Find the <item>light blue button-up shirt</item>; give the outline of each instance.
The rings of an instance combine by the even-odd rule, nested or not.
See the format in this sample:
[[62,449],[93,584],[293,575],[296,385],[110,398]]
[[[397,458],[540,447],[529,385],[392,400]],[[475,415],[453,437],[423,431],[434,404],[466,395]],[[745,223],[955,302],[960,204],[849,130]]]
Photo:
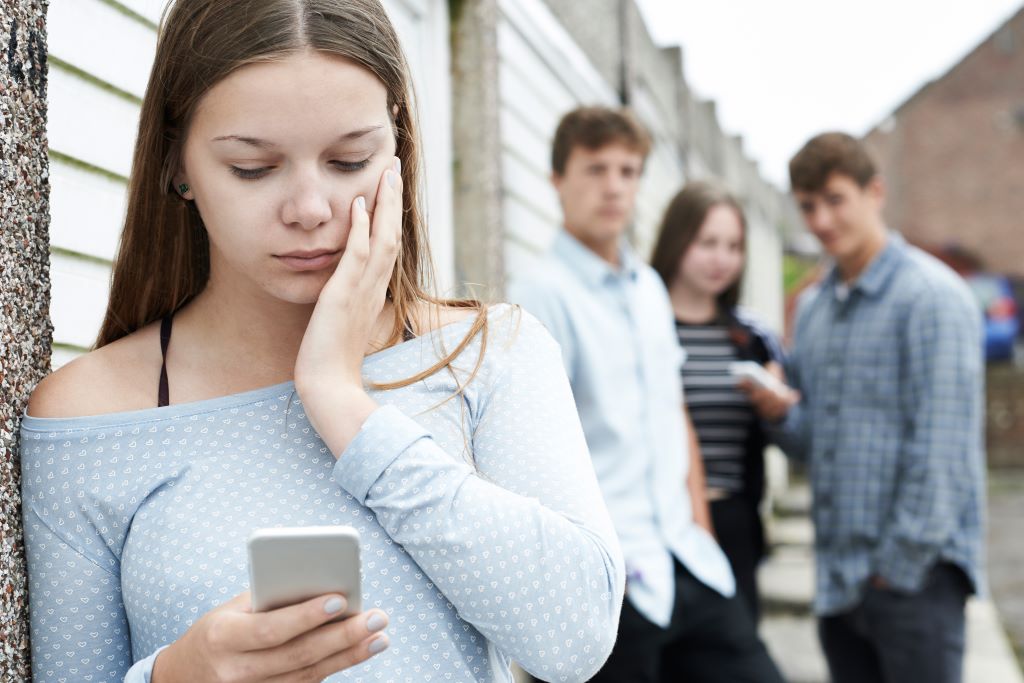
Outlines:
[[676,337],[667,293],[657,274],[624,245],[621,250],[621,268],[617,270],[562,230],[542,264],[511,283],[508,296],[541,320],[559,343],[599,482],[622,545],[628,573],[627,598],[647,619],[663,627],[670,623],[674,597],[673,554],[699,580],[725,596],[732,596],[736,586],[727,560],[712,536],[693,522],[691,502],[685,484],[689,461],[679,377],[683,354]]

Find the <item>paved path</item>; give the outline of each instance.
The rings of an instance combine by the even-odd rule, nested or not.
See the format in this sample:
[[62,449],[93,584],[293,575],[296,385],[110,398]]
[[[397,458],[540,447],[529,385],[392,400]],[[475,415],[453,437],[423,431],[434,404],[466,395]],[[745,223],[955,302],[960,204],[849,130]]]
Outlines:
[[[790,683],[828,683],[827,669],[818,644],[815,623],[810,611],[813,589],[813,528],[807,516],[810,496],[805,489],[796,488],[779,502],[780,515],[773,523],[770,531],[774,552],[762,568],[760,578],[765,604],[765,618],[762,625],[762,636]],[[967,646],[964,683],[1024,683],[1024,677],[1016,661],[994,605],[991,601],[971,599],[968,608]]]
[[992,470],[989,475],[989,502],[988,537],[989,576],[993,598],[999,606],[999,610],[1003,623],[1018,654],[1019,661],[1024,661],[1024,569],[1024,543],[1021,539],[1021,522],[1024,518],[1024,469]]

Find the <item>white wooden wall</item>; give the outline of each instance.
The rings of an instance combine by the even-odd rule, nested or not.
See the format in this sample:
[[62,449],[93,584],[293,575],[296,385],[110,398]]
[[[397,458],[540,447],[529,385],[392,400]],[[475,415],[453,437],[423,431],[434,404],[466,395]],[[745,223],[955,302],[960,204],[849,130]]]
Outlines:
[[[138,113],[155,50],[156,30],[165,0],[50,0],[48,21],[50,62],[48,131],[51,171],[51,262],[52,292],[51,316],[54,324],[54,367],[59,366],[89,348],[94,341],[106,306],[111,262],[123,222],[126,183],[138,121]],[[446,0],[383,0],[404,44],[420,99],[420,120],[424,131],[427,187],[426,194],[433,252],[441,290],[452,287],[453,259],[450,86],[448,46],[448,13]]]
[[781,334],[784,323],[783,258],[783,247],[781,235],[777,227],[771,223],[769,218],[756,209],[747,207],[746,214],[748,224],[747,237],[747,263],[741,303],[754,311],[773,330]]
[[551,145],[556,126],[566,112],[582,104],[614,105],[617,101],[616,93],[599,74],[542,0],[499,0],[498,36],[501,152],[506,269],[510,275],[526,267],[546,250],[561,222],[561,210],[555,193],[549,181]]
[[639,254],[645,259],[649,259],[665,209],[672,198],[682,187],[685,181],[682,153],[665,124],[665,117],[659,110],[645,83],[640,83],[633,93],[633,109],[647,129],[652,139],[652,149],[645,166],[644,176],[638,198],[634,235],[634,242]]

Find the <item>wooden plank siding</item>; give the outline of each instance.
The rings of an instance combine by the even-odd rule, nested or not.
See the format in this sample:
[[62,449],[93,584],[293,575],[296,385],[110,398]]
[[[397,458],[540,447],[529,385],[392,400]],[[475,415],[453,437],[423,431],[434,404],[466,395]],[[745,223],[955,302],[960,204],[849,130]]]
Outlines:
[[559,120],[567,111],[581,104],[616,105],[617,96],[613,88],[605,82],[580,49],[541,0],[499,0],[498,47],[499,66],[500,130],[502,154],[502,214],[504,227],[506,271],[511,274],[526,268],[546,249],[561,223],[561,209],[549,179],[552,137]]
[[122,5],[111,0],[50,0],[48,18],[50,66],[48,135],[51,171],[51,271],[52,285],[51,318],[54,324],[54,368],[66,362],[92,346],[107,303],[110,270],[124,216],[125,189],[138,122],[139,109],[155,47],[159,3],[139,1]]

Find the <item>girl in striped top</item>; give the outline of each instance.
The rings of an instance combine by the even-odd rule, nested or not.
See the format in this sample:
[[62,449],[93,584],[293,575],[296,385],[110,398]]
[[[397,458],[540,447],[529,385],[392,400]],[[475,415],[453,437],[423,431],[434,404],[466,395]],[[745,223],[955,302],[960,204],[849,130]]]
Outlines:
[[730,363],[750,360],[770,365],[781,360],[781,350],[775,337],[737,308],[745,262],[746,219],[738,202],[726,191],[706,182],[690,183],[669,203],[651,261],[670,291],[679,339],[688,357],[682,371],[686,402],[699,442],[705,470],[707,496],[716,535],[732,565],[739,590],[755,617],[759,616],[756,568],[764,553],[763,530],[758,510],[764,486],[764,458],[765,436],[752,405],[728,370]]

